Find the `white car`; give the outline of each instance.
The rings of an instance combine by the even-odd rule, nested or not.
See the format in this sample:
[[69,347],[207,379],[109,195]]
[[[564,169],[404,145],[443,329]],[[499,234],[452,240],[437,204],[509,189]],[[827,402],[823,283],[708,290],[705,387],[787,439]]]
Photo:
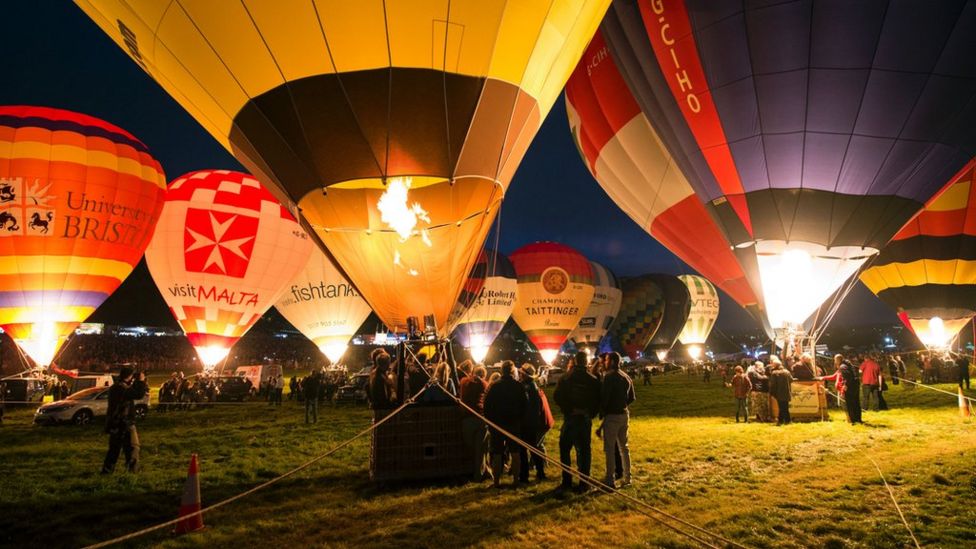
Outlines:
[[[104,417],[107,413],[108,405],[109,387],[93,387],[73,394],[62,400],[42,405],[36,412],[34,418],[34,423],[44,425],[51,425],[59,423],[72,423],[78,425],[85,425],[90,423],[97,417]],[[136,402],[135,411],[137,419],[143,419],[149,410],[149,397],[148,393],[144,398]]]

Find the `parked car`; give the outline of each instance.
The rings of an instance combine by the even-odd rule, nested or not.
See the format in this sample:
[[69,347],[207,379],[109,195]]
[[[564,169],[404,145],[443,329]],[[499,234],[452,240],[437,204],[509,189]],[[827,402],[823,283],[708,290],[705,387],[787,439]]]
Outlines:
[[102,374],[98,375],[83,375],[71,379],[70,384],[70,394],[78,392],[82,390],[94,387],[110,387],[114,382],[113,376],[109,374]]
[[556,385],[560,378],[565,374],[565,370],[561,367],[544,367],[539,374],[539,381],[542,386]]
[[367,402],[367,390],[369,382],[369,373],[372,368],[366,368],[353,375],[348,383],[339,387],[335,394],[334,400],[336,403],[351,402],[358,404]]
[[5,388],[3,398],[4,402],[16,404],[8,404],[6,405],[12,407],[19,406],[27,406],[27,403],[42,402],[46,393],[47,387],[44,378],[25,378],[11,378],[3,380]]
[[217,380],[217,393],[216,400],[220,402],[233,401],[241,402],[253,395],[256,391],[249,379],[244,376],[223,376]]
[[[93,387],[73,394],[62,400],[42,405],[36,412],[34,418],[34,423],[41,425],[50,425],[62,423],[70,423],[78,425],[85,425],[91,423],[95,418],[104,417],[107,413],[110,387]],[[137,419],[143,419],[149,411],[149,394],[137,402],[135,409]]]

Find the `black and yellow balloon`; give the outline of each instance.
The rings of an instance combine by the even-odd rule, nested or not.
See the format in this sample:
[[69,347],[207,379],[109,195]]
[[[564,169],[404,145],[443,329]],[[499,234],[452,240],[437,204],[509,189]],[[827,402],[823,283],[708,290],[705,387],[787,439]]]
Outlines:
[[250,171],[272,187],[286,205],[300,209],[300,215],[386,324],[403,327],[408,317],[433,315],[441,332],[486,236],[514,171],[608,7],[609,0],[537,0],[515,1],[453,0],[324,0],[132,2],[121,0],[76,0],[80,7]]

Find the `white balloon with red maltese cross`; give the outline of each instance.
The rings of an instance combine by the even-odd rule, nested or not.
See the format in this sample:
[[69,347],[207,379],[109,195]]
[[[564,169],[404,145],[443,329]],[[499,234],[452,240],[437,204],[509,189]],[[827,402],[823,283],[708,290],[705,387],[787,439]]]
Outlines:
[[231,347],[281,295],[289,281],[305,266],[314,244],[293,217],[254,177],[243,173],[223,170],[208,170],[190,173],[174,180],[169,187],[160,219],[146,253],[148,268],[165,301],[207,368],[211,368],[226,357]]

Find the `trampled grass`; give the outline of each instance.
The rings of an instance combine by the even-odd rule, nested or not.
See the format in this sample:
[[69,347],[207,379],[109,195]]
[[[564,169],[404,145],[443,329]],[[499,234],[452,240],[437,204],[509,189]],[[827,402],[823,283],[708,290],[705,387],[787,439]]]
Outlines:
[[[912,545],[875,468],[865,456],[868,452],[879,464],[923,547],[972,547],[976,542],[976,424],[960,418],[953,397],[895,385],[887,395],[892,411],[865,413],[866,426],[848,426],[839,410],[831,410],[832,421],[779,427],[763,424],[734,424],[731,394],[717,381],[707,384],[680,375],[655,379],[652,387],[639,386],[630,429],[635,481],[627,493],[749,547],[900,547]],[[137,475],[97,476],[106,443],[99,426],[42,428],[30,426],[31,410],[8,411],[7,421],[0,429],[0,545],[15,547],[82,546],[175,518],[190,452],[199,454],[204,506],[238,494],[324,452],[368,426],[370,416],[364,408],[323,406],[319,424],[306,427],[301,406],[287,401],[280,410],[258,403],[152,415],[140,427],[145,470]],[[178,538],[165,531],[136,539],[130,546],[211,546],[448,547],[497,545],[535,547],[686,547],[695,545],[605,494],[553,498],[559,475],[550,469],[549,481],[516,490],[493,490],[489,484],[441,483],[375,487],[368,479],[368,438],[363,438],[304,472],[204,516],[207,530]],[[604,471],[600,442],[594,438],[594,477]],[[550,454],[557,453],[558,426],[546,439]]]

